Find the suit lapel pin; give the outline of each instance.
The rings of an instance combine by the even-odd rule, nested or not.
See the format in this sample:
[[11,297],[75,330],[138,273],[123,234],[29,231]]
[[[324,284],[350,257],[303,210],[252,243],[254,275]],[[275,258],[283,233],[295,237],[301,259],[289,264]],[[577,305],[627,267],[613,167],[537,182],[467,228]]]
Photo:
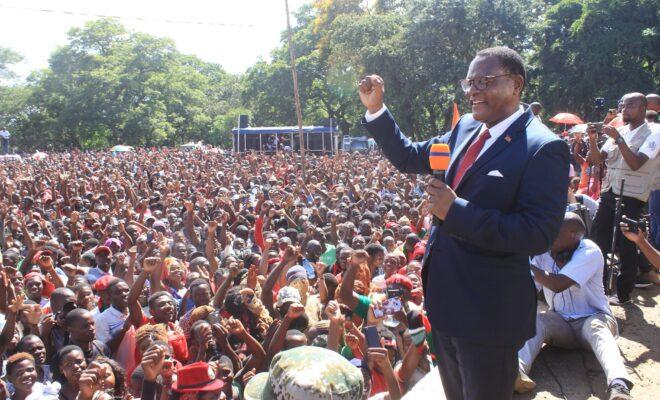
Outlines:
[[504,139],[505,139],[506,142],[511,142],[512,138],[508,135],[506,135]]

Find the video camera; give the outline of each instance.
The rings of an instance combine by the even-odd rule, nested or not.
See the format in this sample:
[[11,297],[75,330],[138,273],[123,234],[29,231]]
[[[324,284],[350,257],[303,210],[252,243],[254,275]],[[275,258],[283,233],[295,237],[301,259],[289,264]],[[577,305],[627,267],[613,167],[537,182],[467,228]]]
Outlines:
[[605,99],[602,97],[598,97],[594,99],[594,107],[598,109],[603,109],[605,105]]
[[645,232],[647,229],[648,222],[645,218],[641,218],[638,220],[634,220],[623,216],[620,221],[626,224],[628,228],[627,230],[635,233],[639,231]]

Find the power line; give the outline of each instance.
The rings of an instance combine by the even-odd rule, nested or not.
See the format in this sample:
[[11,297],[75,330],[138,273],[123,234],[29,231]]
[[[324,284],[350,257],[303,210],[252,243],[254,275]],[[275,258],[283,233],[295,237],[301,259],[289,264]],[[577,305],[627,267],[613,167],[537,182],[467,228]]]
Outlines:
[[144,17],[138,17],[97,14],[64,10],[59,10],[39,8],[24,7],[20,7],[0,4],[0,8],[37,12],[56,14],[102,18],[112,18],[145,22],[150,22],[174,24],[212,26],[246,28],[252,28],[256,25],[250,24],[243,24],[225,23],[202,21],[191,21],[167,19],[156,19]]

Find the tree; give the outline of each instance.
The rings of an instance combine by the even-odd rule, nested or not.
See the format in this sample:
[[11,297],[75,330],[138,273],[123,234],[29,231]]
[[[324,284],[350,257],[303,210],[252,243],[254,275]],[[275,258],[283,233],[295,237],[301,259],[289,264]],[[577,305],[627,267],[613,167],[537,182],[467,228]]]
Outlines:
[[658,49],[660,45],[660,37],[657,32],[657,0],[563,0],[546,11],[545,18],[534,39],[535,50],[531,61],[538,67],[534,70],[534,86],[542,102],[551,113],[562,111],[574,111],[589,119],[600,118],[594,112],[593,102],[595,97],[605,97],[608,107],[615,107],[617,99],[627,92],[640,91],[647,93],[654,90],[660,83],[658,67]]
[[[218,122],[224,114],[239,106],[240,79],[225,72],[221,67],[178,52],[171,40],[128,31],[114,20],[102,19],[69,31],[69,43],[53,52],[49,61],[49,68],[31,78],[31,92],[29,108],[35,111],[23,125],[25,129],[17,135],[28,146],[34,143],[42,144],[41,138],[50,138],[51,148],[81,147],[86,148],[108,147],[120,143],[135,145],[175,145],[191,140],[202,140],[219,143]],[[28,126],[38,127],[49,134],[40,133],[39,138]]]
[[9,66],[16,63],[20,62],[23,58],[20,54],[8,48],[4,47],[0,47],[0,79],[6,79],[14,77],[14,73],[10,70]]

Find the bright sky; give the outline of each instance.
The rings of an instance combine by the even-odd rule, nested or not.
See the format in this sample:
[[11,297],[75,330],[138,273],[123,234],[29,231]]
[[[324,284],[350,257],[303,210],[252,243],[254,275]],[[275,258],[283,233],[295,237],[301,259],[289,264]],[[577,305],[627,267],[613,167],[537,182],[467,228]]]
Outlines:
[[[83,26],[86,21],[97,18],[90,16],[24,10],[25,7],[75,13],[107,15],[142,18],[150,21],[119,19],[122,24],[132,30],[145,32],[160,37],[168,37],[174,40],[178,49],[184,53],[193,54],[207,61],[219,63],[228,71],[234,73],[242,72],[260,58],[268,59],[271,50],[279,44],[281,32],[287,27],[284,0],[59,0],[0,0],[0,46],[8,47],[24,55],[24,61],[15,65],[12,70],[24,79],[30,71],[47,66],[50,53],[58,46],[65,44],[67,39],[66,33],[70,28]],[[164,20],[203,22],[210,24],[234,24],[229,26],[165,23]],[[288,0],[293,19],[293,11],[312,0]]]

